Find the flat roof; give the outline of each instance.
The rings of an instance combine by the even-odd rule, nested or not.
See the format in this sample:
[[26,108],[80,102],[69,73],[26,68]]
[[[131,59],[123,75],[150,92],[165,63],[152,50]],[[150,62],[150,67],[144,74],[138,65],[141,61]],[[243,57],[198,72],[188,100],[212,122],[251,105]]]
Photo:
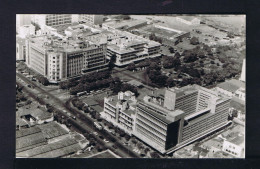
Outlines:
[[144,84],[136,80],[131,80],[126,83],[139,87],[137,86],[140,86]]
[[[68,152],[75,151],[79,150],[80,148],[77,141],[75,139],[68,137],[67,138],[60,140],[56,142],[45,145],[40,146],[33,149],[28,150],[23,152],[17,153],[17,156],[22,157],[35,157],[41,158],[45,157],[49,158],[53,157],[57,157],[68,154]],[[74,146],[75,145],[77,146]]]
[[22,137],[16,139],[16,150],[19,151],[21,151],[18,149],[23,149],[27,147],[31,147],[31,146],[40,144],[41,143],[46,143],[47,145],[47,141],[43,134],[44,133],[39,132],[41,133],[36,133]]
[[39,125],[39,127],[44,135],[45,137],[45,138],[49,139],[57,137],[68,134],[69,132],[62,127],[61,126],[61,125],[56,122],[52,121],[54,122],[52,122],[45,124]]
[[245,88],[245,83],[241,81],[234,79],[230,79],[232,80],[229,80],[225,82],[218,84],[217,87],[219,87],[225,90],[232,92],[232,93],[236,91],[240,88],[243,87],[241,88]]
[[31,135],[36,133],[40,133],[41,131],[41,130],[38,126],[34,126],[34,127],[27,128],[25,129],[21,129],[17,131],[16,132],[16,138],[24,137],[28,135]]

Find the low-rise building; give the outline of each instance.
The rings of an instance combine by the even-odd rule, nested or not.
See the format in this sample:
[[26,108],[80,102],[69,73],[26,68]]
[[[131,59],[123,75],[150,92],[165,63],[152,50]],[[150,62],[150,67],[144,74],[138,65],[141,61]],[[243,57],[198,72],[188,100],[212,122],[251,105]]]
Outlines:
[[221,83],[217,85],[216,90],[220,93],[224,94],[230,97],[235,97],[243,101],[245,101],[245,82],[238,80],[234,79],[230,79],[232,80],[229,80],[225,82]]
[[234,137],[229,138],[225,140],[224,139],[223,146],[223,151],[232,155],[239,158],[244,158],[245,156],[244,139],[244,135],[240,133],[238,134]]

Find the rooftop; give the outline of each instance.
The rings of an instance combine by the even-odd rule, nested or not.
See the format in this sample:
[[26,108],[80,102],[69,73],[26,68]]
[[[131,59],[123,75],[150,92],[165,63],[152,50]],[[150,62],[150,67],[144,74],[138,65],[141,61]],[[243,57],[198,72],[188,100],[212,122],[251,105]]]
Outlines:
[[45,138],[49,139],[57,137],[68,134],[69,132],[62,127],[61,126],[61,125],[56,122],[50,122],[50,123],[39,125],[39,127],[44,135],[45,137]]
[[241,81],[234,79],[230,79],[232,80],[229,80],[225,82],[218,84],[217,86],[225,90],[232,92],[232,93],[236,91],[240,88],[245,88],[245,83]]
[[80,147],[77,141],[76,140],[69,137],[65,138],[67,139],[60,140],[56,142],[41,146],[23,152],[17,153],[17,156],[22,157],[26,157],[43,158],[50,158],[59,157],[76,151],[80,149]]
[[142,20],[137,20],[131,19],[131,20],[115,21],[110,21],[103,23],[103,24],[113,28],[115,29],[119,29],[124,27],[126,28],[130,28],[141,24],[145,24],[147,22]]

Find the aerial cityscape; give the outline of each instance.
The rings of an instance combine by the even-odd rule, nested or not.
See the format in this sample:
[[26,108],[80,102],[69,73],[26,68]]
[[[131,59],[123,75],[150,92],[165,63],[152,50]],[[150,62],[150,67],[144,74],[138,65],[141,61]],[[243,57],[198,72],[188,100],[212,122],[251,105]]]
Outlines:
[[71,14],[16,14],[16,21],[16,158],[196,158],[245,158],[245,111],[246,52],[246,26],[245,15],[180,15],[169,14],[147,15],[113,15]]

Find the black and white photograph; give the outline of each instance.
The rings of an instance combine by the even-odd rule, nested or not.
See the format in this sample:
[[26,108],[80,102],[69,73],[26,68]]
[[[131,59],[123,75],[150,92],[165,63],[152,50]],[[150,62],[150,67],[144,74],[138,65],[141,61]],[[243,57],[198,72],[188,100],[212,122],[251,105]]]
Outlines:
[[178,159],[182,158],[201,159],[223,158],[224,159],[245,158],[246,99],[246,15],[236,14],[151,14],[144,15],[116,14],[16,14],[16,129],[15,152],[16,158],[147,158]]

